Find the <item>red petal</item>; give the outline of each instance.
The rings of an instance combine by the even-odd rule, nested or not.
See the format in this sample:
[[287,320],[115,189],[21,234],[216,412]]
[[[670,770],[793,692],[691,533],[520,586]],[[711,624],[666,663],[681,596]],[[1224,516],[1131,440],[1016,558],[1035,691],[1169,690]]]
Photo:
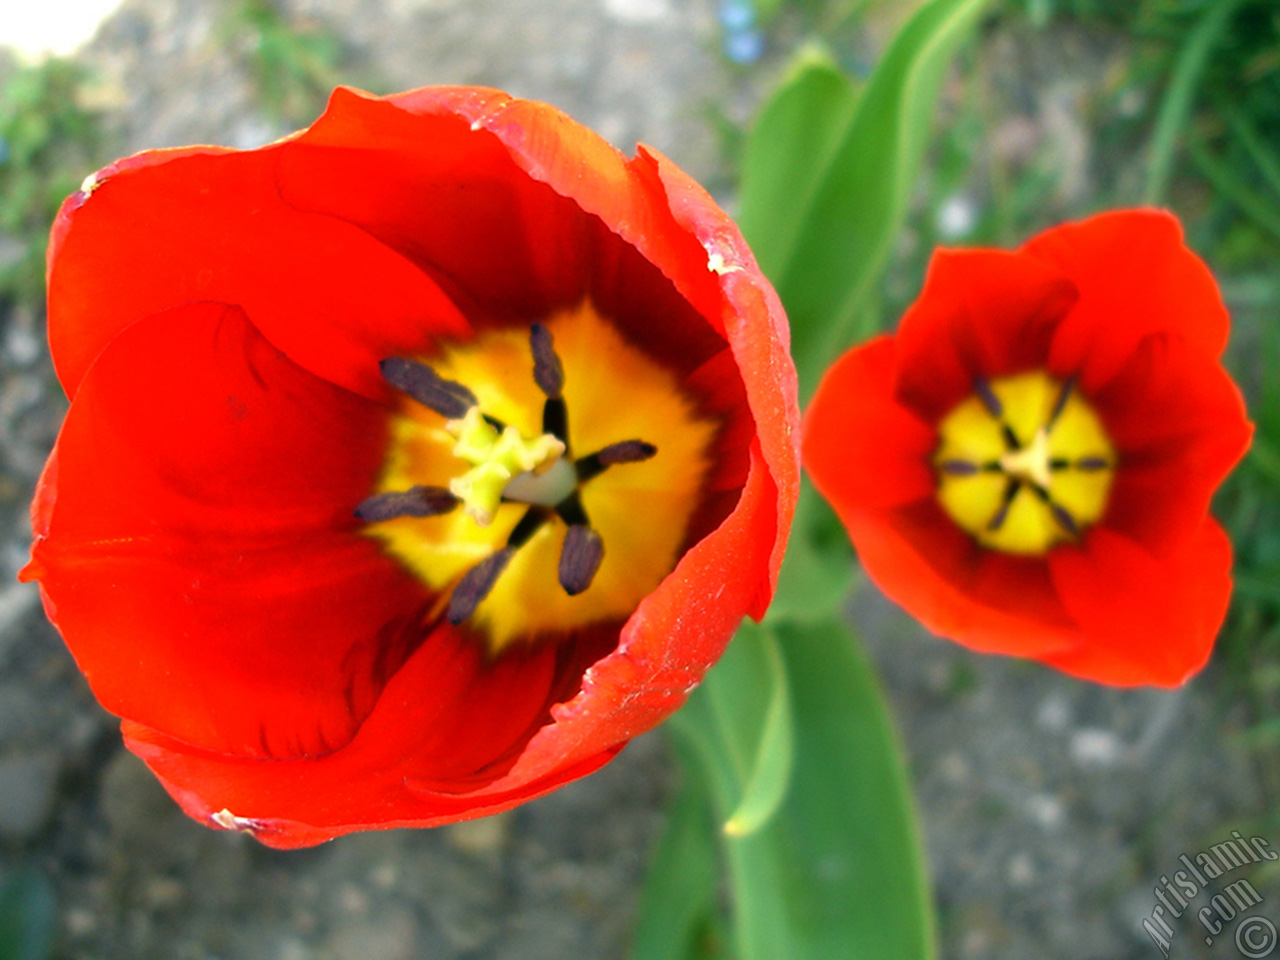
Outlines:
[[1081,372],[1084,391],[1092,394],[1116,374],[1144,337],[1155,332],[1173,333],[1213,359],[1221,354],[1227,342],[1229,319],[1216,284],[1206,265],[1185,246],[1178,220],[1163,210],[1130,210],[1102,214],[1043,232],[1023,247],[1022,251],[1071,277],[1081,294],[1078,304],[1054,340],[1051,367],[1059,375]]
[[1075,302],[1075,288],[1064,273],[1024,254],[991,250],[938,250],[932,258],[922,293],[903,317],[896,337],[899,369],[896,397],[932,424],[972,392],[975,378],[992,379],[1042,366],[1049,355],[1049,345],[1059,324]]
[[[697,238],[708,257],[706,266],[719,280],[718,314],[709,312],[711,303],[700,308],[726,336],[742,377],[759,444],[762,469],[767,469],[775,489],[775,502],[764,507],[758,522],[760,536],[771,539],[767,574],[769,586],[749,612],[757,620],[763,616],[777,580],[789,534],[800,483],[800,431],[795,368],[789,352],[790,342],[788,322],[777,294],[762,273],[736,226],[697,183],[658,152],[642,146],[632,168],[641,168],[643,159],[653,162],[677,224]],[[687,262],[684,248],[645,237],[638,239],[640,249],[670,277],[684,296],[696,304],[706,301],[705,278],[698,274],[697,262]]]
[[572,768],[543,768],[536,778],[524,777],[513,788],[495,789],[491,784],[513,763],[535,728],[547,721],[550,704],[567,695],[563,681],[579,676],[585,663],[599,655],[598,637],[581,637],[577,643],[513,651],[490,663],[476,640],[442,623],[388,682],[373,712],[347,746],[326,756],[263,761],[203,752],[137,724],[124,724],[127,746],[143,758],[190,815],[207,823],[223,809],[253,823],[258,839],[276,848],[306,846],[360,829],[435,825],[502,809],[543,793],[602,764],[617,752],[618,744]]
[[[744,612],[762,615],[772,592],[798,487],[798,415],[783,311],[731,223],[702,190],[651,151],[630,160],[553,109],[482,90],[455,88],[413,92],[384,103],[341,90],[314,129],[262,152],[276,158],[264,204],[325,224],[346,222],[361,239],[375,238],[438,283],[478,323],[527,323],[531,314],[589,296],[637,343],[675,366],[711,408],[729,398],[739,407],[722,442],[750,450],[715,477],[718,486],[737,476],[742,490],[720,524],[694,545],[625,625],[481,664],[476,643],[442,628],[414,647],[393,635],[390,649],[409,658],[386,670],[378,700],[343,747],[323,756],[275,760],[232,758],[212,752],[246,733],[238,727],[201,741],[197,723],[175,733],[169,718],[144,715],[125,725],[127,738],[192,815],[207,819],[224,808],[260,824],[263,842],[295,847],[364,827],[439,823],[505,808],[590,771],[614,755],[626,739],[658,723],[678,707],[724,647]],[[374,360],[398,351],[378,342],[377,329],[323,314],[313,346],[298,322],[312,304],[275,323],[270,294],[247,265],[235,263],[236,276],[249,272],[252,316],[263,306],[263,334],[297,363],[347,387],[364,389]],[[133,319],[93,325],[72,310],[68,332],[99,343],[66,348],[65,366],[84,365]],[[443,327],[422,297],[405,307],[419,322],[391,324],[423,350]],[[81,219],[126,176],[119,174],[68,218],[59,259],[77,242]],[[270,717],[286,736],[306,737],[306,718]],[[267,659],[265,682],[286,685],[265,695],[289,704],[291,691]],[[403,611],[395,581],[386,590],[365,593]],[[332,664],[323,634],[318,648],[286,651]],[[283,276],[282,301],[307,277]],[[209,561],[223,583],[233,557]],[[117,266],[138,273],[138,263],[125,257]],[[327,747],[339,739],[327,725],[322,739]],[[737,491],[716,490],[727,506]],[[247,160],[251,182],[262,171]]]
[[845,353],[825,374],[806,413],[804,428],[804,461],[818,490],[838,509],[874,510],[932,497],[937,483],[929,460],[937,444],[937,433],[892,397],[896,370],[895,340],[882,336]]
[[1214,491],[1247,449],[1252,430],[1238,388],[1216,360],[1181,339],[1160,333],[1145,338],[1103,390],[1091,397],[1121,458],[1102,523],[1142,544],[1150,553],[1161,555],[1180,548],[1199,530]]
[[193,304],[142,320],[117,337],[83,378],[58,441],[55,467],[42,481],[32,573],[40,578],[49,609],[104,707],[209,750],[276,756],[325,752],[348,740],[417,636],[415,614],[428,598],[371,541],[356,535],[352,509],[368,493],[381,462],[386,412],[301,370],[268,344],[238,310],[215,304]]
[[846,353],[825,375],[806,414],[804,454],[812,479],[843,520],[868,575],[888,595],[935,632],[982,651],[1033,656],[1075,642],[1073,627],[1054,594],[1042,561],[1011,557],[980,548],[944,514],[934,498],[936,482],[928,460],[936,444],[936,433],[893,397],[899,355],[895,339],[883,336]]
[[1049,557],[1053,579],[1068,610],[1079,623],[1085,639],[1076,649],[1043,658],[1046,662],[1076,676],[1116,685],[1151,684],[1170,687],[1183,683],[1206,663],[1227,608],[1231,590],[1231,543],[1215,520],[1205,517],[1197,534],[1177,552],[1157,560],[1128,538],[1104,528],[1095,528],[1080,548],[1060,548]]
[[914,505],[882,511],[839,511],[868,575],[888,595],[932,631],[980,651],[1038,658],[1078,642],[1078,633],[1056,596],[1043,561],[1006,555],[977,547],[969,536],[958,529],[933,501],[922,501]]
[[330,217],[291,209],[281,198],[276,167],[290,147],[288,143],[247,153],[155,151],[106,168],[90,195],[76,194],[65,205],[56,228],[49,283],[50,339],[55,365],[65,390],[72,397],[93,360],[116,335],[139,319],[181,303],[215,301],[243,306],[267,339],[302,366],[344,387],[374,398],[386,395],[376,363],[387,356],[422,350],[432,334],[464,335],[470,328],[456,308],[421,271],[359,229]]

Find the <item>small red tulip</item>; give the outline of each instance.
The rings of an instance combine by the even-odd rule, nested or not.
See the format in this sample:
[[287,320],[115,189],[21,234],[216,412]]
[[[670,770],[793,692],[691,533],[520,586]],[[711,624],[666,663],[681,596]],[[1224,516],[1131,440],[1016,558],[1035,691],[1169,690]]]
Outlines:
[[940,250],[930,265],[924,288],[893,336],[880,337],[848,352],[828,371],[806,415],[804,457],[815,483],[839,513],[871,579],[932,631],[975,649],[1034,658],[1081,677],[1115,685],[1179,685],[1206,662],[1230,596],[1231,543],[1208,511],[1212,493],[1246,449],[1251,434],[1240,393],[1219,362],[1228,334],[1228,316],[1209,269],[1185,247],[1177,220],[1156,210],[1109,213],[1044,232],[1017,251]]
[[735,227],[695,182],[649,148],[628,159],[554,108],[481,88],[434,88],[379,99],[340,89],[314,127],[255,151],[198,147],[145,153],[105,167],[65,202],[54,227],[49,270],[49,326],[54,365],[72,405],[36,493],[31,578],[102,705],[123,718],[124,738],[192,817],[282,847],[306,846],[358,829],[434,825],[504,810],[592,771],[677,709],[723,650],[744,613],[760,618],[771,598],[796,496],[798,419],[785,316]]

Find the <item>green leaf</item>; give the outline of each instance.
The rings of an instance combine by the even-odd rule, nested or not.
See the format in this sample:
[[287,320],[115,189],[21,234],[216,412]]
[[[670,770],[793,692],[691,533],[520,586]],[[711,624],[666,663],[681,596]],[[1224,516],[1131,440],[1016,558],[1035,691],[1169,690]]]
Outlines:
[[32,867],[26,867],[14,874],[0,890],[0,960],[47,960],[52,954],[56,925],[56,905],[52,885],[42,872]]
[[810,52],[764,110],[748,141],[744,164],[741,224],[764,269],[777,288],[790,317],[802,399],[807,399],[829,359],[852,337],[852,322],[882,273],[903,220],[926,147],[939,88],[954,53],[976,23],[988,0],[930,0],[914,15],[889,46],[862,96],[856,99],[850,82],[833,74],[833,68]]
[[668,810],[666,825],[656,849],[642,894],[631,960],[698,960],[719,955],[713,935],[719,920],[718,878],[721,867],[709,791],[699,764],[691,759],[689,746],[677,737],[673,741],[684,757],[684,779]]
[[[712,689],[713,697],[721,701],[727,695],[737,695],[749,682],[768,698],[753,705],[758,709],[760,702],[766,703],[762,725],[737,807],[724,823],[724,833],[731,837],[746,837],[765,826],[781,806],[790,780],[794,746],[793,718],[785,667],[777,641],[768,628],[752,624],[746,629],[739,632],[729,670]],[[749,671],[754,675],[745,682],[733,672]],[[721,713],[730,709],[730,705],[720,702]]]
[[1190,156],[1200,172],[1222,198],[1233,204],[1239,211],[1257,226],[1271,234],[1273,238],[1280,240],[1280,212],[1266,199],[1260,196],[1237,176],[1228,164],[1215,158],[1209,151],[1201,138],[1193,136],[1189,139],[1188,148]]
[[673,718],[673,726],[701,762],[716,793],[726,836],[746,836],[760,829],[778,809],[784,799],[791,771],[794,742],[790,695],[784,661],[771,628],[744,621],[725,654],[691,698],[688,706]]
[[[790,789],[780,809],[765,827],[746,837],[725,837],[734,897],[734,926],[740,960],[925,960],[933,956],[933,917],[901,754],[875,678],[845,623],[832,619],[823,623],[787,624],[777,628],[795,717],[795,754]],[[760,694],[760,672],[718,665],[675,720],[707,778],[722,816],[740,803],[754,732],[761,726],[752,702]]]
[[1189,32],[1176,60],[1170,80],[1162,99],[1151,143],[1147,169],[1147,181],[1142,203],[1153,207],[1163,202],[1172,173],[1178,146],[1188,124],[1199,90],[1199,83],[1210,55],[1224,35],[1242,0],[1219,0],[1207,5],[1206,12],[1194,29]]
[[807,223],[808,214],[841,139],[852,119],[857,100],[854,84],[819,46],[809,46],[799,51],[778,90],[763,107],[751,130],[742,160],[739,224],[765,274],[776,279],[783,273]]

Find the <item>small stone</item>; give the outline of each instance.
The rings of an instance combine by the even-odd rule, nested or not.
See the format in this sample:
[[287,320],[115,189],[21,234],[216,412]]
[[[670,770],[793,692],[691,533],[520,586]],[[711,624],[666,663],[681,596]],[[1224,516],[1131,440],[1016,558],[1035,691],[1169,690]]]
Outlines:
[[1071,716],[1070,705],[1065,697],[1057,694],[1051,694],[1044,699],[1036,711],[1036,722],[1042,729],[1052,732],[1061,732],[1070,724]]
[[1110,767],[1115,765],[1121,758],[1123,751],[1122,744],[1114,733],[1106,730],[1094,728],[1086,728],[1075,732],[1070,743],[1070,751],[1074,759],[1082,766]]
[[1026,809],[1031,818],[1044,828],[1051,829],[1060,826],[1065,818],[1065,808],[1063,802],[1055,796],[1037,793],[1029,796],[1026,801]]
[[339,890],[339,901],[344,911],[348,914],[362,917],[368,914],[370,905],[369,897],[360,888],[353,884],[348,883],[342,885]]
[[385,911],[372,920],[342,927],[335,934],[332,941],[333,950],[339,960],[368,960],[375,957],[381,960],[414,960],[417,955],[418,924],[412,913],[405,909],[393,908]]
[[458,850],[475,855],[482,855],[498,851],[505,845],[510,827],[510,820],[507,814],[503,813],[478,819],[456,823],[446,828],[446,835],[451,845]]
[[388,861],[377,865],[370,873],[370,881],[376,887],[382,890],[389,890],[396,886],[400,878],[400,871],[396,862]]
[[672,13],[668,0],[604,0],[604,9],[608,15],[620,21],[633,24],[652,23],[668,18]]
[[1010,882],[1016,887],[1027,887],[1034,881],[1036,874],[1034,864],[1030,856],[1024,852],[1019,852],[1010,859],[1007,869]]

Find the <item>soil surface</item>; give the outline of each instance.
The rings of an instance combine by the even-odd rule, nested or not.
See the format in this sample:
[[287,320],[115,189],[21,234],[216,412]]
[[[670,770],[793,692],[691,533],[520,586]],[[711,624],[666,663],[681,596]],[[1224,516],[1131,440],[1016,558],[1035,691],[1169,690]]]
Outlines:
[[[51,879],[58,903],[58,957],[100,960],[551,960],[626,957],[641,878],[674,776],[661,734],[643,736],[602,772],[503,816],[431,831],[397,831],[348,837],[312,850],[281,854],[242,836],[207,830],[184,817],[137,761],[121,749],[116,721],[97,706],[54,630],[44,620],[35,588],[13,582],[30,542],[26,503],[66,407],[51,372],[38,314],[10,310],[0,334],[0,686],[0,882],[25,866]],[[1213,668],[1176,693],[1108,690],[1077,682],[1035,665],[974,655],[927,635],[867,586],[851,608],[884,679],[910,760],[940,909],[940,956],[965,960],[1137,960],[1162,955],[1140,923],[1152,913],[1159,878],[1268,809],[1267,773],[1247,749],[1244,715]],[[629,152],[637,140],[652,144],[713,186],[729,183],[716,118],[743,119],[777,72],[785,49],[747,68],[725,60],[715,0],[293,0],[291,13],[342,38],[344,78],[381,92],[433,83],[482,83],[555,103]],[[260,107],[249,52],[227,23],[232,4],[202,0],[128,0],[81,56],[98,77],[96,96],[119,152],[192,142],[257,146],[287,129]],[[1064,54],[1073,41],[1017,33],[986,38],[983,56],[1018,89],[1018,102],[992,149],[1021,150],[1062,143],[1068,208],[1089,203],[1089,76],[1110,54],[1081,45],[1083,64]],[[1174,957],[1240,957],[1228,930],[1212,944],[1194,915],[1174,922]],[[1265,900],[1255,911],[1280,923],[1280,876],[1245,871]]]

